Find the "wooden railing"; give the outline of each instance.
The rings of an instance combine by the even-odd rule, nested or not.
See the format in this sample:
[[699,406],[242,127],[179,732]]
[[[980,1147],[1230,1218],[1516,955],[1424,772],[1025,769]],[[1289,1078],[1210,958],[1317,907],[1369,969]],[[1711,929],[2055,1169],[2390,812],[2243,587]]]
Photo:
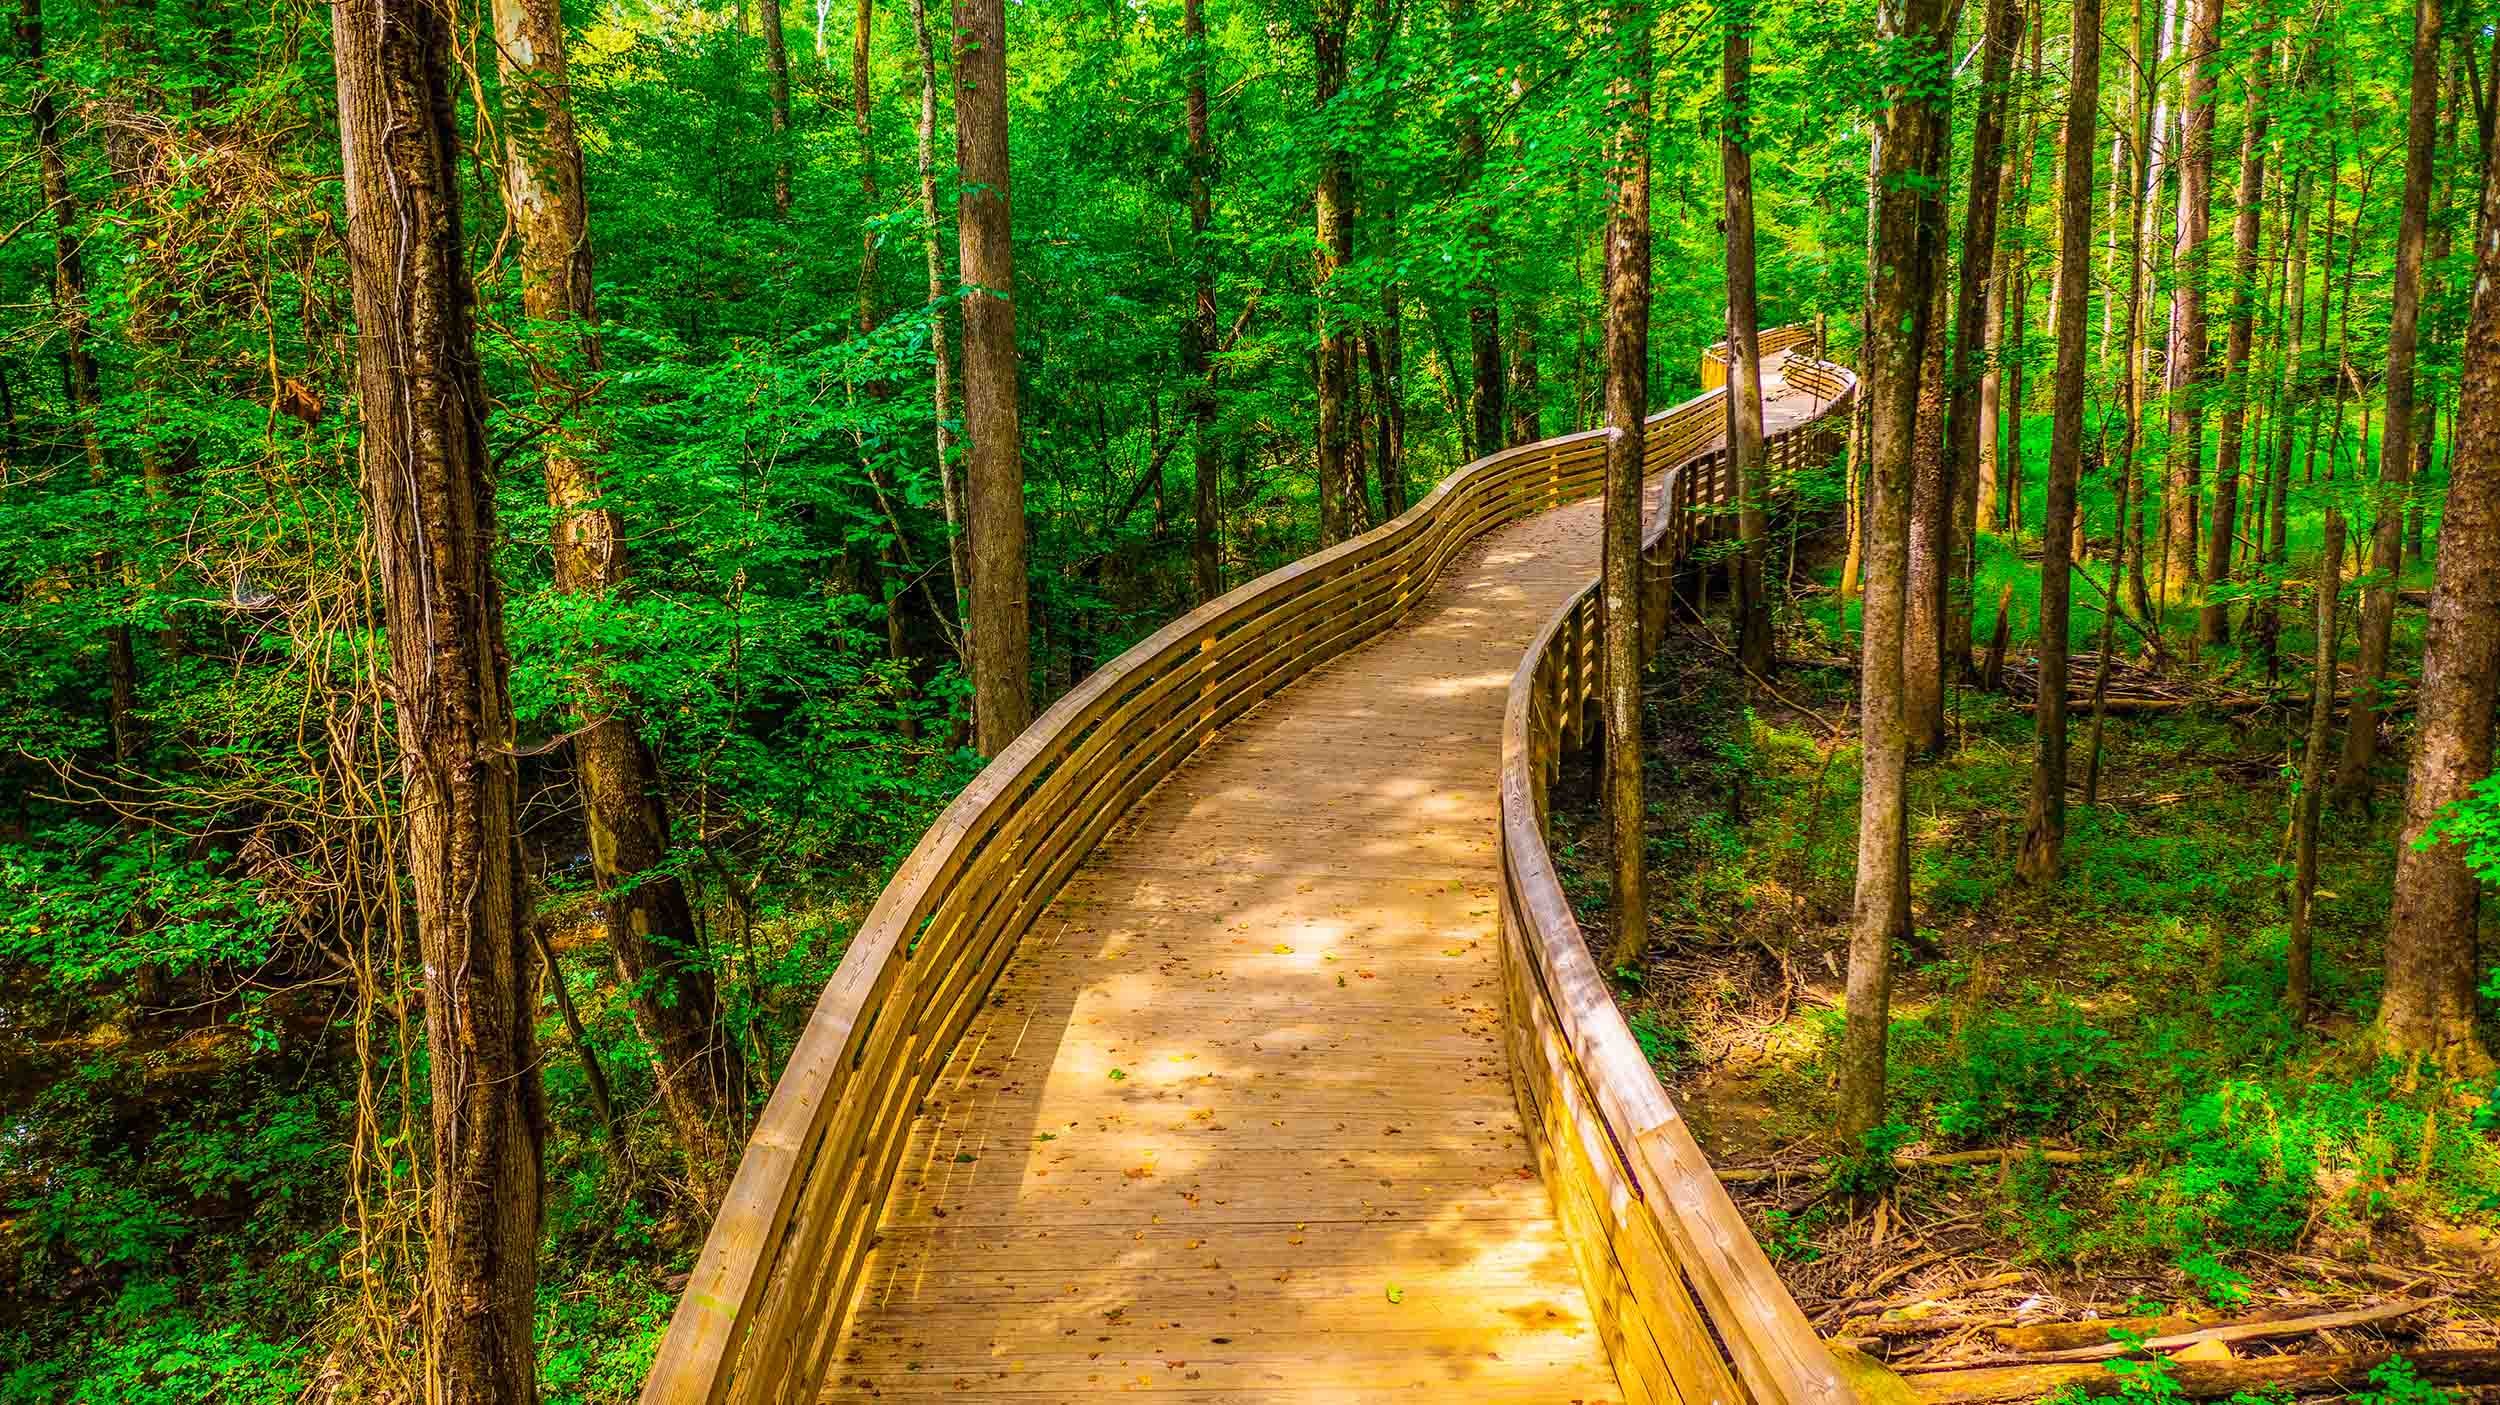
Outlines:
[[[677,1308],[641,1396],[646,1405],[813,1400],[849,1310],[917,1109],[1023,933],[1112,823],[1220,727],[1330,659],[1390,628],[1424,595],[1453,556],[1486,531],[1595,491],[1603,476],[1604,435],[1587,431],[1500,452],[1466,465],[1394,522],[1253,581],[1163,627],[1061,699],[979,774],[922,838],[879,897],[822,994],[760,1121]],[[1689,456],[1719,434],[1724,393],[1708,394],[1649,421],[1649,463],[1659,468]]]
[[[1501,761],[1502,949],[1508,1058],[1525,1120],[1624,1394],[1629,1401],[1844,1405],[1854,1399],[1828,1352],[1777,1276],[1626,1027],[1560,885],[1546,839],[1548,790],[1563,759],[1592,739],[1599,669],[1595,580],[1555,614],[1532,643],[1510,686]],[[1652,654],[1663,639],[1674,581],[1702,542],[1733,535],[1732,485],[1723,449],[1700,452],[1673,436],[1647,455],[1653,469],[1674,463],[1643,548],[1643,648]],[[1797,469],[1837,453],[1857,382],[1846,368],[1793,356],[1783,369],[1787,386],[1818,398],[1813,418],[1776,436],[1766,445],[1767,480],[1776,493]],[[1667,413],[1722,413],[1720,389]]]
[[[1809,354],[1819,350],[1820,332],[1814,324],[1792,324],[1761,330],[1757,335],[1759,356],[1767,362],[1783,353]],[[1722,388],[1726,383],[1729,352],[1727,342],[1721,341],[1706,349],[1702,355],[1699,374],[1704,390]]]

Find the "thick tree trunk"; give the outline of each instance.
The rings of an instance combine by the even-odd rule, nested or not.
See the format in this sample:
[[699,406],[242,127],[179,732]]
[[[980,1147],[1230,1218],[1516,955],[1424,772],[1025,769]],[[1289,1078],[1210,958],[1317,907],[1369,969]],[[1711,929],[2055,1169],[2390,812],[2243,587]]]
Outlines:
[[1938,674],[1939,688],[1947,671],[1971,672],[1971,607],[1967,577],[1977,528],[1978,477],[1983,432],[1993,434],[1993,415],[1983,420],[1980,403],[1981,380],[1986,371],[1987,307],[2000,261],[1997,256],[1999,213],[2008,169],[2005,142],[2013,66],[2022,42],[2023,9],[2018,0],[1988,0],[1983,38],[1982,87],[1974,122],[1961,253],[1963,273],[1957,300],[1947,408],[1949,515],[1945,525],[1952,545],[1939,603],[1947,620]]
[[532,1326],[541,1216],[545,1113],[538,1072],[517,831],[518,787],[499,586],[493,569],[495,484],[484,435],[485,393],[474,347],[473,300],[457,198],[463,151],[447,76],[456,51],[447,10],[427,0],[339,0],[334,20],[350,275],[357,326],[363,491],[386,620],[401,763],[411,898],[424,966],[433,1166],[428,1222],[427,1398],[435,1405],[524,1405],[536,1396]]
[[[544,423],[543,473],[552,514],[555,579],[559,593],[591,599],[609,598],[627,583],[628,555],[617,514],[608,506],[597,435],[583,420],[601,360],[581,147],[572,110],[563,21],[559,0],[494,0],[493,13],[504,106],[507,206],[517,237],[534,390]],[[594,653],[575,674],[574,753],[596,888],[602,900],[611,949],[638,1028],[652,1049],[656,1090],[686,1157],[690,1184],[699,1203],[712,1204],[731,1170],[732,1124],[745,1081],[735,1041],[723,1035],[713,976],[688,956],[698,944],[692,909],[680,879],[666,870],[669,830],[656,764]]]
[[[1315,194],[1316,255],[1314,265],[1314,288],[1319,326],[1316,375],[1318,404],[1317,469],[1321,547],[1348,539],[1363,530],[1362,489],[1355,477],[1349,443],[1348,404],[1351,389],[1353,333],[1348,309],[1334,305],[1342,293],[1331,285],[1353,259],[1353,207],[1348,154],[1332,139],[1322,154]],[[1313,25],[1315,105],[1323,110],[1338,99],[1347,82],[1347,38],[1351,15],[1350,0],[1318,0]]]
[[2381,689],[2387,676],[2402,545],[2403,520],[2413,459],[2412,446],[2420,296],[2437,121],[2440,0],[2416,0],[2404,185],[2398,228],[2390,315],[2378,484],[2372,507],[2370,582],[2364,593],[2360,622],[2358,667],[2335,784],[2338,807],[2366,806],[2372,793]]
[[2233,232],[2232,304],[2225,349],[2224,402],[2214,474],[2214,503],[2205,568],[2206,594],[2200,611],[2199,638],[2205,644],[2218,644],[2228,637],[2228,602],[2216,598],[2231,577],[2234,545],[2239,535],[2238,504],[2249,403],[2249,367],[2259,293],[2258,272],[2264,204],[2266,140],[2269,125],[2266,95],[2274,41],[2269,27],[2250,65]]
[[[1919,257],[1923,214],[1919,184],[1945,134],[1942,105],[1897,84],[1887,90],[1881,128],[1871,305],[1864,365],[1871,404],[1868,439],[1861,692],[1862,740],[1860,822],[1839,1085],[1839,1132],[1851,1148],[1883,1118],[1892,948],[1909,935],[1906,799],[1908,740],[1903,721],[1904,623],[1909,591],[1908,556],[1911,470],[1925,341],[1942,330],[1930,326],[1932,267]],[[1941,61],[1945,37],[1940,0],[1887,0],[1879,16],[1886,38]]]
[[2071,36],[2069,98],[2064,122],[2059,221],[2060,277],[2054,310],[2056,361],[2052,384],[2052,436],[2043,527],[2039,638],[2039,688],[2035,716],[2037,746],[2018,873],[2031,884],[2045,887],[2057,878],[2062,864],[2067,768],[2068,643],[2072,586],[2070,552],[2082,451],[2088,278],[2082,276],[2090,256],[2093,164],[2100,82],[2101,15],[2098,0],[2074,0]]
[[[2487,1068],[2490,1056],[2475,1041],[2475,985],[2483,963],[2477,952],[2479,882],[2467,865],[2465,847],[2452,839],[2422,844],[2431,824],[2493,770],[2494,706],[2500,699],[2500,251],[2486,234],[2477,247],[2476,270],[2451,442],[2451,479],[2438,541],[2436,581],[2426,631],[2422,683],[2417,698],[2419,729],[2410,770],[2385,952],[2385,976],[2377,1035],[2386,1051],[2464,1073]],[[2500,228],[2500,167],[2487,143],[2480,214],[2482,229]]]
[[956,0],[954,59],[958,160],[961,182],[958,263],[963,288],[964,412],[972,584],[971,643],[976,746],[984,756],[997,756],[1032,720],[1026,530],[1021,465],[1011,227],[1004,0]]
[[941,490],[941,503],[948,530],[949,561],[957,628],[954,635],[962,664],[970,665],[967,633],[971,571],[965,490],[954,459],[954,398],[948,309],[952,290],[946,274],[936,176],[937,72],[934,43],[927,16],[927,0],[911,0],[921,83],[917,132],[919,197],[926,268],[933,375],[933,440]]
[[1194,307],[1183,331],[1183,371],[1187,381],[1193,440],[1194,523],[1192,561],[1196,598],[1203,603],[1223,592],[1219,543],[1221,450],[1214,431],[1218,407],[1213,356],[1218,336],[1214,256],[1210,243],[1214,154],[1210,134],[1207,77],[1211,61],[1202,0],[1185,0],[1183,19],[1187,78],[1186,115]]
[[1640,562],[1644,475],[1644,434],[1649,380],[1651,109],[1653,12],[1647,0],[1619,0],[1609,16],[1606,152],[1609,173],[1609,214],[1606,230],[1605,390],[1607,445],[1603,509],[1600,617],[1606,805],[1613,855],[1611,907],[1613,965],[1637,968],[1647,941],[1644,804],[1642,780]]
[[2175,274],[2165,367],[2169,443],[2164,472],[2162,598],[2167,604],[2187,601],[2202,573],[2197,547],[2200,513],[2204,383],[2208,333],[2205,293],[2206,245],[2210,227],[2213,132],[2221,0],[2196,0],[2188,39],[2190,65],[2180,161],[2180,179],[2173,261]]
[[869,62],[875,0],[857,0],[852,51],[852,103],[862,205],[861,255],[857,301],[857,326],[862,336],[872,331],[877,323],[878,234],[876,227],[881,202],[873,136],[873,90],[870,83]]
[[1729,361],[1726,387],[1729,407],[1728,459],[1739,503],[1740,554],[1735,564],[1738,655],[1742,667],[1766,678],[1774,671],[1774,642],[1763,576],[1767,484],[1763,479],[1763,417],[1756,278],[1755,225],[1749,125],[1750,48],[1753,19],[1749,0],[1724,13],[1723,94],[1726,109],[1721,144]]
[[769,119],[774,163],[772,197],[776,214],[786,217],[791,209],[793,144],[791,115],[789,67],[781,0],[759,0],[762,33],[765,42],[769,92]]

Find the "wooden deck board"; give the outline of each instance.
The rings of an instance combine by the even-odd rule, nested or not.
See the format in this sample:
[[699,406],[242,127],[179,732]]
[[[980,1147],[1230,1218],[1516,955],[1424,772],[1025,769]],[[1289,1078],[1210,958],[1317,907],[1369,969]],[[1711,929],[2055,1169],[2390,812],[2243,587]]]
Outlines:
[[[1399,628],[1329,665],[1223,731],[1113,828],[1026,937],[920,1113],[823,1398],[937,1394],[956,1399],[1078,1400],[1126,1390],[1193,1402],[1336,1402],[1437,1391],[1436,1399],[1607,1402],[1622,1398],[1521,1124],[1500,1048],[1496,770],[1505,689],[1534,630],[1596,570],[1598,506],[1584,500],[1490,534],[1462,557]],[[1771,429],[1806,414],[1802,398],[1767,406]]]

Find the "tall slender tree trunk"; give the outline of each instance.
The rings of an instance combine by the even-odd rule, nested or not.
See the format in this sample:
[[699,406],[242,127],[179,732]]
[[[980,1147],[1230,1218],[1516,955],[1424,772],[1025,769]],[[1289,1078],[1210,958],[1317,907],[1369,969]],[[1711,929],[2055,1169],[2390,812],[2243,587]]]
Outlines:
[[912,0],[912,13],[921,80],[917,135],[919,198],[928,289],[930,338],[933,364],[933,439],[946,527],[960,661],[969,669],[968,637],[962,627],[970,618],[969,593],[972,574],[964,487],[954,459],[954,396],[949,313],[953,289],[946,272],[936,174],[936,143],[938,79],[934,44],[927,13],[927,0]]
[[[2031,379],[2032,345],[2027,324],[2033,268],[2027,237],[2017,245],[2011,272],[2013,284],[2007,298],[2008,329],[2005,340],[2012,348],[2013,363],[2009,369],[2000,412],[2004,425],[2004,454],[2000,488],[2001,513],[1995,515],[2008,535],[2019,539],[2023,527],[2027,454],[2025,442],[2026,399]],[[2032,5],[2030,74],[2026,87],[2028,114],[2021,156],[2021,178],[2017,188],[2016,230],[2019,236],[2027,224],[2039,133],[2045,122],[2046,104],[2042,99],[2045,52],[2045,2]],[[2052,277],[2052,306],[2056,282]]]
[[1384,515],[1392,518],[1406,511],[1409,496],[1404,467],[1406,409],[1403,349],[1404,330],[1403,299],[1399,286],[1393,280],[1383,289],[1380,325],[1372,341],[1381,357],[1376,376],[1387,397],[1379,418],[1379,449],[1377,471],[1380,476]]
[[1648,0],[1616,0],[1609,17],[1606,135],[1609,195],[1606,241],[1605,389],[1607,440],[1603,509],[1600,631],[1606,806],[1613,852],[1612,955],[1616,967],[1638,967],[1647,939],[1644,803],[1642,781],[1640,563],[1649,367],[1652,30],[1654,16]]
[[1947,412],[1950,497],[1946,528],[1953,545],[1939,603],[1947,621],[1938,681],[1949,670],[1971,673],[1971,616],[1968,569],[1975,540],[1983,430],[1994,432],[1981,416],[1981,381],[1986,371],[1987,308],[1998,260],[1999,215],[2006,182],[2006,132],[2014,61],[2021,47],[2023,12],[2020,0],[1988,0],[1983,36],[1982,89],[1975,114],[1962,239],[1963,276],[1957,298]]
[[875,0],[857,0],[852,51],[852,104],[862,206],[861,256],[857,300],[857,327],[864,336],[877,326],[878,221],[881,201],[873,135],[873,89],[870,82],[870,51]]
[[2475,984],[2484,963],[2476,951],[2480,884],[2468,866],[2465,846],[2452,838],[2425,843],[2431,824],[2493,770],[2495,702],[2500,702],[2500,252],[2487,233],[2500,225],[2500,162],[2486,143],[2475,276],[2451,441],[2449,489],[2438,541],[2436,579],[2426,632],[2422,682],[2417,698],[2419,728],[2410,769],[2387,937],[2378,1037],[2386,1051],[2464,1073],[2488,1068],[2489,1056],[2475,1037]]
[[2206,644],[2218,644],[2228,637],[2228,602],[2218,598],[2231,576],[2234,545],[2239,534],[2238,505],[2250,395],[2248,386],[2256,309],[2261,298],[2258,274],[2264,204],[2266,141],[2269,124],[2266,96],[2274,43],[2271,19],[2259,20],[2268,27],[2249,68],[2233,238],[2232,302],[2224,361],[2224,408],[2217,445],[2213,510],[2205,570],[2206,596],[2200,612],[2199,639]]
[[2196,548],[2200,515],[2204,385],[2208,332],[2205,292],[2208,235],[2210,231],[2212,159],[2221,0],[2195,0],[2189,35],[2190,64],[2180,157],[2180,178],[2173,262],[2175,272],[2165,369],[2169,442],[2164,472],[2162,598],[2170,603],[2188,599],[2202,572]]
[[1540,330],[1535,302],[1527,297],[1515,301],[1510,321],[1509,382],[1507,401],[1509,416],[1509,443],[1514,446],[1533,442],[1543,437],[1541,422],[1542,396],[1538,363],[1538,336]]
[[[1862,746],[1859,839],[1846,987],[1846,1016],[1839,1070],[1839,1132],[1851,1148],[1883,1119],[1892,948],[1909,935],[1906,787],[1909,740],[1903,723],[1904,621],[1908,603],[1911,468],[1925,339],[1942,331],[1930,326],[1932,266],[1918,257],[1924,211],[1919,186],[1945,133],[1942,105],[1903,82],[1887,88],[1880,126],[1869,331],[1864,358],[1867,392],[1872,398],[1868,436],[1861,683]],[[1922,61],[1942,63],[1946,39],[1941,0],[1886,0],[1878,17],[1884,35]]]
[[2307,1017],[2312,981],[2312,908],[2317,882],[2317,839],[2336,687],[2339,622],[2340,569],[2345,547],[2345,523],[2331,494],[2325,508],[2324,541],[2316,585],[2316,641],[2312,677],[2312,697],[2295,814],[2295,864],[2287,949],[2286,1010],[2295,1022]]
[[960,181],[958,263],[963,286],[964,412],[972,585],[971,642],[976,747],[994,757],[1021,733],[1032,717],[1026,530],[1021,466],[1011,217],[1004,0],[955,0],[954,72]]
[[2039,688],[2035,716],[2037,745],[2018,872],[2030,884],[2045,887],[2056,879],[2062,866],[2067,770],[2068,648],[2072,586],[2071,543],[2081,465],[2093,174],[2100,82],[2101,18],[2099,0],[2075,0],[2072,17],[2068,106],[2064,122],[2059,220],[2060,276],[2054,309],[2056,360],[2052,383],[2052,437],[2043,524],[2039,638]]
[[[1905,606],[1903,716],[1912,755],[1940,752],[1945,741],[1945,695],[1943,667],[1948,587],[1953,536],[1951,517],[1953,493],[1947,435],[1947,333],[1952,313],[1950,270],[1944,254],[1941,222],[1947,197],[1941,192],[1933,201],[1922,201],[1922,236],[1930,303],[1924,325],[1917,421],[1914,427],[1913,476],[1907,549],[1908,592]],[[1928,178],[1941,186],[1943,157],[1932,158]],[[1950,144],[1949,110],[1936,145]]]
[[[2130,494],[2122,494],[2117,538],[2113,543],[2113,560],[2125,566],[2132,604],[2138,615],[2159,630],[2159,621],[2147,583],[2143,523],[2149,512],[2149,494],[2141,491],[2139,462],[2146,416],[2145,293],[2151,278],[2152,245],[2157,205],[2160,149],[2157,124],[2161,110],[2156,97],[2157,70],[2138,65],[2130,116],[2134,124],[2131,148],[2152,165],[2148,168],[2140,162],[2131,172],[2125,199],[2128,259],[2127,294],[2123,302],[2121,389],[2123,421],[2115,472],[2138,477],[2132,523],[2126,508]],[[2149,45],[2144,32],[2142,0],[2137,0],[2137,20],[2129,26],[2138,41],[2138,52]],[[2104,608],[2116,608],[2113,599],[2103,601]]]
[[[584,410],[602,366],[582,153],[573,113],[563,21],[559,0],[495,0],[493,11],[504,108],[506,205],[517,234],[533,386],[544,423],[543,473],[552,514],[555,582],[561,594],[602,601],[618,593],[628,581],[628,550],[599,465],[600,444]],[[713,976],[693,958],[698,935],[685,887],[668,869],[669,829],[657,765],[594,650],[576,672],[573,748],[596,889],[601,896],[611,948],[639,1030],[651,1047],[659,1099],[687,1157],[689,1181],[699,1202],[709,1205],[725,1186],[733,1143],[729,1133],[745,1081],[736,1042],[723,1034]]]
[[[2000,483],[2000,413],[2006,387],[2004,369],[2009,321],[2019,322],[2019,314],[2009,314],[2008,300],[2020,275],[2014,266],[2021,256],[2020,230],[2025,217],[2032,134],[2026,115],[2015,149],[1997,163],[1995,199],[2008,230],[1995,241],[1990,271],[1985,285],[1981,371],[1976,408],[1977,457],[1973,482],[1972,516],[1967,528],[1973,536],[1996,529]],[[2023,7],[2016,5],[2017,42]],[[2010,88],[2005,101],[2009,112],[2012,96]]]
[[1724,9],[1723,94],[1726,111],[1721,138],[1728,342],[1729,464],[1739,503],[1740,554],[1735,564],[1738,655],[1743,668],[1767,678],[1774,670],[1772,626],[1763,576],[1767,483],[1763,481],[1763,415],[1756,278],[1755,226],[1749,128],[1751,31],[1754,21],[1750,0],[1734,0]]
[[539,1078],[517,828],[518,786],[499,585],[493,569],[495,480],[483,433],[486,398],[474,345],[473,300],[457,196],[463,151],[447,74],[457,52],[448,9],[426,0],[339,0],[333,12],[349,262],[357,331],[363,493],[383,600],[400,751],[411,900],[424,966],[433,1170],[427,1229],[426,1394],[432,1405],[525,1405],[536,1397],[532,1327],[541,1219],[545,1111]]
[[2364,593],[2360,622],[2358,669],[2334,787],[2339,807],[2366,806],[2372,794],[2380,696],[2386,681],[2402,549],[2402,531],[2411,470],[2420,297],[2437,122],[2440,0],[2416,0],[2405,168],[2392,287],[2378,483],[2372,506],[2370,578]]
[[[1463,89],[1456,105],[1457,142],[1461,181],[1467,203],[1466,237],[1473,257],[1489,270],[1468,282],[1467,300],[1471,356],[1471,421],[1468,454],[1476,458],[1493,452],[1504,444],[1506,388],[1499,304],[1488,266],[1493,256],[1492,205],[1485,187],[1486,143],[1480,98],[1498,91],[1490,84],[1478,83]],[[1455,48],[1472,64],[1482,51],[1475,0],[1452,0],[1450,18]]]
[[1211,61],[1202,0],[1185,0],[1183,17],[1187,80],[1186,105],[1193,309],[1183,331],[1183,373],[1188,380],[1193,439],[1194,522],[1192,558],[1196,596],[1202,603],[1223,592],[1219,544],[1221,451],[1214,428],[1218,409],[1213,354],[1218,336],[1214,258],[1210,242],[1214,157],[1209,126],[1208,75]]
[[769,120],[774,162],[772,196],[776,214],[786,217],[791,210],[793,146],[789,66],[784,27],[783,0],[758,0],[768,70]]
[[[1353,475],[1348,408],[1351,387],[1353,330],[1348,310],[1335,304],[1342,293],[1332,285],[1353,259],[1353,214],[1349,156],[1332,136],[1322,153],[1315,195],[1316,252],[1313,281],[1319,321],[1316,376],[1318,405],[1317,466],[1321,547],[1345,540],[1362,531],[1362,487]],[[1347,41],[1351,15],[1350,0],[1317,0],[1313,31],[1316,106],[1325,109],[1340,98],[1348,77]]]

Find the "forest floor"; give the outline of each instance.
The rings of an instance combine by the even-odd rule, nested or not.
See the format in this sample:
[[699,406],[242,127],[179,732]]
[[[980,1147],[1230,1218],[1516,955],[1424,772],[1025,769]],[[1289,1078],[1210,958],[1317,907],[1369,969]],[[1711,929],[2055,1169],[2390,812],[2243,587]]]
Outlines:
[[[1913,769],[1910,812],[1916,940],[1897,953],[1889,1065],[1891,1123],[1846,1156],[1829,1135],[1856,842],[1855,663],[1828,593],[1784,622],[1777,693],[1749,685],[1689,619],[1653,665],[1645,721],[1653,942],[1643,969],[1614,973],[1631,1028],[1817,1328],[1905,1370],[2004,1357],[1993,1328],[2172,1311],[2301,1316],[2408,1297],[2433,1301],[2396,1319],[2311,1335],[2308,1351],[2383,1341],[2407,1351],[2500,1344],[2500,1088],[2416,1080],[2365,1051],[2390,888],[2401,758],[2382,762],[2377,816],[2328,816],[2321,839],[2317,1008],[2296,1026],[2282,1009],[2290,772],[2305,717],[2304,639],[2287,629],[2280,689],[2252,662],[2219,655],[2177,680],[2225,675],[2239,703],[2113,714],[2098,804],[2080,803],[2087,720],[2077,718],[2065,880],[2043,895],[2014,881],[2033,748],[2028,701],[1964,687],[1950,700],[1953,746]],[[1559,807],[1554,833],[1568,891],[1587,921],[1602,922],[1608,861],[1599,811]]]

